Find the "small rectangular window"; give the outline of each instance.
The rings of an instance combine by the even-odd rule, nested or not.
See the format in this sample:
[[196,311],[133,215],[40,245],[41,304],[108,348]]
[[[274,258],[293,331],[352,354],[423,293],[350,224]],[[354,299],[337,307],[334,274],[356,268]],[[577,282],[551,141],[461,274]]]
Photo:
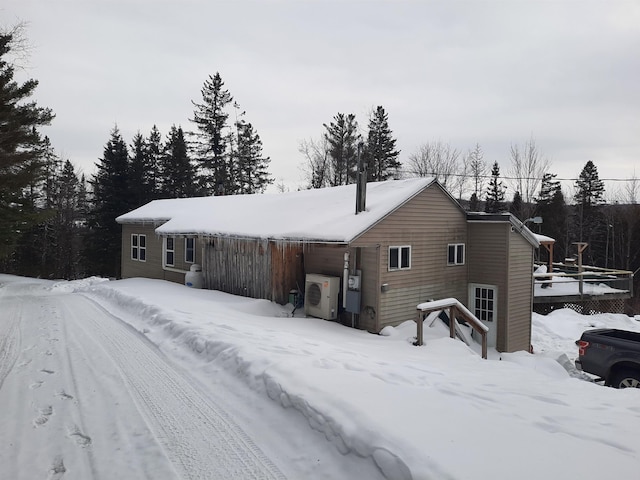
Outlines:
[[138,234],[131,234],[131,259],[138,261],[146,261],[146,235]]
[[188,263],[194,263],[195,261],[195,239],[193,238],[185,238],[185,262]]
[[174,258],[175,254],[174,237],[165,237],[165,266],[174,266]]
[[447,254],[447,265],[463,265],[465,261],[465,244],[462,243],[458,244],[449,244]]
[[390,246],[389,249],[389,258],[388,269],[389,271],[407,269],[411,268],[411,246]]

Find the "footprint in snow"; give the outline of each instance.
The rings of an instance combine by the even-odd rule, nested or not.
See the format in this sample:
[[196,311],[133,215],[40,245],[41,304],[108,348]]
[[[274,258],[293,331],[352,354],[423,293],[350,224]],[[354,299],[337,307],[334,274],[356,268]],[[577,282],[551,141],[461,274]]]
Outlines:
[[41,369],[40,371],[47,374],[54,374],[55,372],[55,371],[47,369]]
[[41,387],[44,382],[42,381],[37,381],[33,383],[28,387],[31,389],[36,389]]
[[45,406],[39,410],[39,415],[33,419],[33,423],[35,427],[43,426],[45,424],[49,421],[49,417],[53,414],[53,406]]
[[73,440],[74,440],[77,445],[84,448],[90,446],[92,442],[91,437],[85,435],[81,432],[77,426],[73,426],[68,429],[68,436]]
[[74,397],[68,394],[63,390],[61,390],[55,394],[56,396],[61,398],[62,399],[66,400],[73,399]]
[[61,480],[63,477],[66,470],[63,462],[63,458],[61,456],[57,456],[54,460],[50,469],[48,473],[47,480]]

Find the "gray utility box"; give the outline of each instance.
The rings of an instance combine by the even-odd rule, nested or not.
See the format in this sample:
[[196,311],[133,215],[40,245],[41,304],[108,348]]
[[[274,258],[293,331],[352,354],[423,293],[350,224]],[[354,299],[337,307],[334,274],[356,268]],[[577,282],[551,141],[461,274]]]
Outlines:
[[354,290],[347,290],[346,301],[346,305],[345,310],[350,313],[355,313],[360,314],[361,296],[361,292]]

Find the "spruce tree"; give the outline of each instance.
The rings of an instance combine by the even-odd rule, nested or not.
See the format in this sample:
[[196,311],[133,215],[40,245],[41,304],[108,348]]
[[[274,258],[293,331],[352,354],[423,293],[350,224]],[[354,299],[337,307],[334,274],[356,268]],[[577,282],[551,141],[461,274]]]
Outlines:
[[160,165],[163,152],[162,138],[161,134],[156,125],[154,125],[145,141],[146,148],[147,174],[148,187],[153,200],[159,198],[162,180],[161,175],[161,169]]
[[558,175],[547,173],[543,175],[541,183],[540,192],[536,200],[535,215],[541,217],[543,221],[542,228],[542,232],[546,235],[551,237],[555,240],[554,249],[554,261],[562,261],[567,255],[567,208],[560,182],[554,178]]
[[224,89],[224,83],[218,72],[213,77],[209,76],[201,90],[202,98],[202,103],[192,102],[195,107],[194,116],[191,121],[195,123],[198,130],[196,146],[197,160],[199,167],[199,181],[203,194],[207,195],[216,194],[223,194],[232,189],[232,178],[229,171],[226,134],[228,114],[224,109],[234,100],[228,90]]
[[575,223],[577,224],[577,241],[589,243],[591,247],[586,252],[587,257],[585,261],[593,264],[598,263],[599,257],[605,257],[602,255],[598,255],[598,242],[604,243],[606,234],[606,221],[602,218],[602,213],[599,207],[603,202],[604,192],[604,184],[599,178],[597,168],[592,161],[588,161],[583,168],[578,179],[575,183],[576,191],[574,198],[576,205]]
[[111,136],[104,149],[103,157],[96,165],[97,171],[90,181],[92,189],[92,205],[89,213],[88,224],[90,231],[88,241],[86,245],[86,260],[91,274],[118,277],[120,273],[121,245],[121,230],[115,219],[133,208],[129,178],[130,169],[127,147],[118,129],[114,126]]
[[28,186],[35,184],[42,171],[42,150],[44,142],[37,129],[50,123],[54,116],[50,109],[38,107],[36,101],[27,101],[33,94],[38,84],[36,80],[30,79],[20,85],[14,79],[14,66],[9,57],[14,52],[19,51],[21,28],[16,27],[8,31],[0,32],[0,260],[5,259],[14,251],[22,234],[26,228],[39,220],[34,208],[34,199]]
[[378,106],[369,119],[369,129],[364,153],[367,164],[367,181],[383,181],[397,176],[401,164],[397,159],[400,153],[395,147],[396,141],[392,136],[392,132],[388,124],[388,115],[382,106]]
[[491,177],[486,195],[485,210],[486,213],[497,213],[504,210],[504,200],[505,190],[503,184],[499,179],[500,175],[500,171],[498,163],[494,162],[491,173]]
[[129,164],[129,183],[131,186],[131,202],[134,207],[141,206],[152,200],[154,195],[151,189],[149,178],[149,173],[148,150],[145,139],[141,133],[137,132],[132,141],[131,148],[131,154]]
[[56,208],[56,257],[54,274],[55,278],[74,279],[80,277],[82,271],[80,253],[84,229],[80,221],[80,182],[70,161],[66,159],[59,176],[58,187],[55,204]]
[[355,183],[357,176],[357,146],[360,141],[360,135],[357,133],[358,125],[353,114],[346,115],[339,112],[329,125],[323,124],[326,130],[325,137],[330,146],[329,151],[329,155],[331,160],[332,174],[331,186],[343,185],[348,184]]
[[526,219],[522,218],[523,206],[522,197],[519,191],[516,191],[514,195],[513,199],[509,207],[509,212],[513,214],[517,218],[522,221]]
[[262,193],[273,180],[267,170],[270,160],[269,158],[263,156],[261,139],[250,123],[242,122],[237,122],[237,129],[238,134],[237,143],[236,159],[234,167],[234,176],[236,180],[236,193],[243,194]]
[[182,198],[195,196],[197,193],[195,171],[188,154],[188,150],[184,135],[182,128],[172,125],[164,148],[164,152],[160,160],[162,181],[161,196],[164,198]]

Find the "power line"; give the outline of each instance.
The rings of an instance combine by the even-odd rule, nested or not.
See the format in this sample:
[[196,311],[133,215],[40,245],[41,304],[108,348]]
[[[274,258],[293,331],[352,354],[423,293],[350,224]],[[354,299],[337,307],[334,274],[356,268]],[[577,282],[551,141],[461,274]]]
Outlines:
[[[483,179],[491,179],[493,175],[478,175],[468,174],[428,172],[420,173],[413,171],[405,171],[405,172],[422,176],[445,177],[462,177],[474,179],[476,178]],[[508,180],[518,180],[543,181],[543,177],[513,177],[500,175],[498,178]],[[636,182],[640,181],[638,178],[599,178],[600,181],[623,182]],[[579,178],[561,178],[553,177],[552,180],[557,181],[572,181],[574,182],[580,180]]]

